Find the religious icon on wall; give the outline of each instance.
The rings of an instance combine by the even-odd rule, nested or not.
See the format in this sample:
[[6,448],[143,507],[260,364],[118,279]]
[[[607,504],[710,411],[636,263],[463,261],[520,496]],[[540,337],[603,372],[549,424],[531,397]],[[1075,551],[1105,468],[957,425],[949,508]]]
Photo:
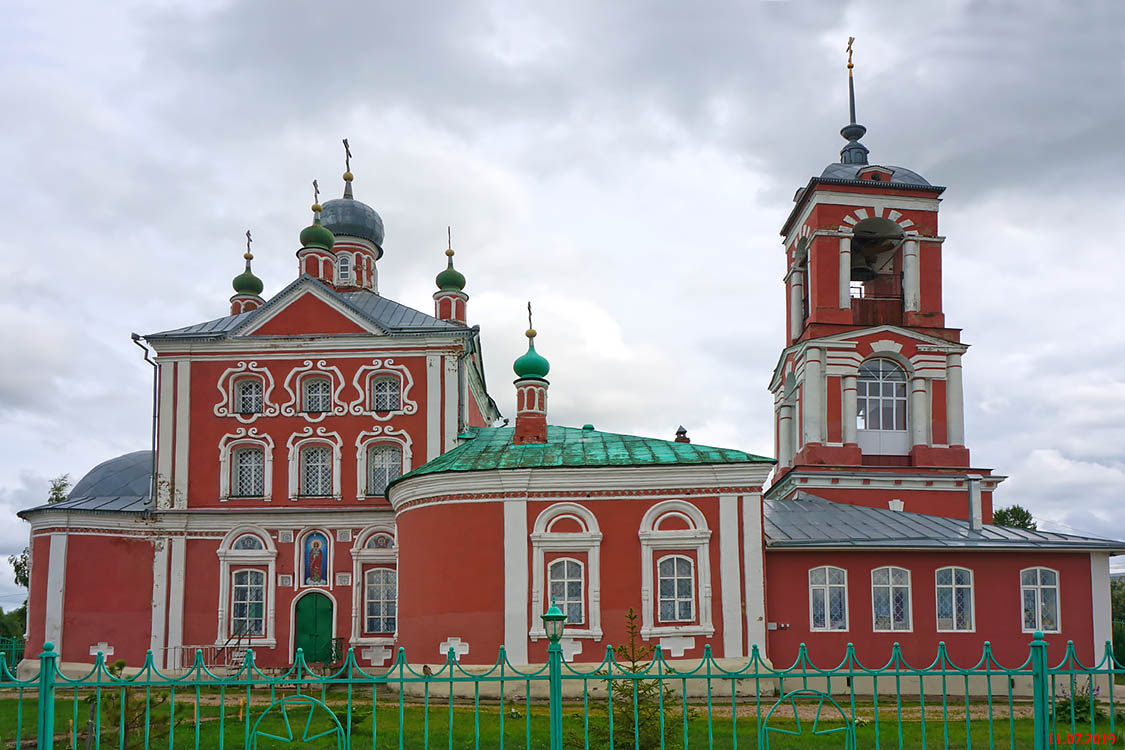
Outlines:
[[328,581],[327,563],[328,553],[327,539],[322,532],[312,532],[304,537],[303,563],[304,567],[302,580],[305,585],[327,585]]

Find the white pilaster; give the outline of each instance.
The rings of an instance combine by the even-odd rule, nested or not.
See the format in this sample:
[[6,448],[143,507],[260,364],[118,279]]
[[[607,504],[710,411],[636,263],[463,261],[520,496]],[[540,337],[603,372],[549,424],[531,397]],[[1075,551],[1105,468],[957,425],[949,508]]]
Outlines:
[[172,487],[172,459],[174,447],[174,375],[176,362],[159,362],[159,393],[158,424],[156,494],[157,508],[170,508],[170,491]]
[[946,400],[947,444],[951,446],[961,446],[965,445],[964,422],[964,409],[962,355],[958,353],[949,353],[947,357],[946,386]]
[[47,585],[44,616],[44,640],[54,642],[56,651],[60,653],[62,648],[61,642],[65,593],[66,568],[68,535],[64,533],[54,533],[49,536],[50,540],[47,575]]
[[911,446],[927,445],[929,441],[930,411],[928,407],[927,388],[925,379],[917,377],[911,379],[911,408],[910,412]]
[[456,355],[445,355],[444,360],[444,385],[443,389],[444,401],[444,427],[443,452],[450,450],[457,445],[460,390],[458,386],[458,359]]
[[175,462],[171,502],[176,509],[185,509],[187,505],[189,455],[190,405],[190,361],[177,362],[175,422]]
[[794,455],[794,408],[792,404],[783,402],[779,409],[778,433],[779,467],[792,467]]
[[149,648],[153,651],[154,659],[157,666],[164,667],[163,650],[165,643],[165,634],[167,611],[168,571],[168,542],[164,539],[159,539],[154,542],[153,559],[153,578],[151,623]]
[[804,320],[804,272],[798,267],[794,267],[790,273],[790,314],[791,338],[795,340],[800,337],[803,330]]
[[839,247],[839,307],[842,309],[849,309],[851,296],[850,290],[851,272],[851,237],[841,237]]
[[504,623],[504,643],[507,656],[511,664],[520,665],[528,663],[527,648],[529,625],[528,584],[528,534],[526,501],[521,499],[504,501],[504,594],[505,600]]
[[917,240],[909,239],[904,242],[903,257],[903,280],[904,310],[909,311],[918,311],[920,307],[919,245]]
[[719,499],[719,535],[721,608],[723,627],[723,658],[742,657],[743,639],[739,540],[738,495],[722,495]]
[[806,351],[802,395],[803,444],[823,442],[825,414],[824,409],[824,382],[822,372],[822,349],[810,346]]
[[426,461],[432,460],[441,454],[441,379],[442,375],[441,356],[437,354],[428,354],[426,358],[426,383],[427,393],[425,406],[426,414]]
[[844,375],[842,379],[842,435],[844,444],[857,444],[857,375]]
[[182,535],[170,539],[170,575],[167,620],[168,645],[170,656],[165,665],[169,668],[178,668],[185,665],[181,664],[183,640],[183,616],[185,583],[186,541]]
[[760,493],[742,495],[742,543],[745,568],[743,577],[745,585],[745,598],[744,609],[746,614],[747,654],[753,646],[757,645],[761,654],[766,655],[766,631],[764,595],[764,560],[762,528],[762,502]]
[[1090,553],[1093,614],[1093,652],[1089,663],[1094,664],[1100,662],[1105,652],[1106,641],[1112,641],[1112,634],[1109,562],[1109,555],[1102,553]]

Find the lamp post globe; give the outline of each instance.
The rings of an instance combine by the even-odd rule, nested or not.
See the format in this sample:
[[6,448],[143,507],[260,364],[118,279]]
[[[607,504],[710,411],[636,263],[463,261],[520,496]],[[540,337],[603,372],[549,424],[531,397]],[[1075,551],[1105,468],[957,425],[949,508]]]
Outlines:
[[567,615],[558,608],[553,598],[551,606],[542,616],[544,624],[544,629],[551,643],[557,643],[562,636]]

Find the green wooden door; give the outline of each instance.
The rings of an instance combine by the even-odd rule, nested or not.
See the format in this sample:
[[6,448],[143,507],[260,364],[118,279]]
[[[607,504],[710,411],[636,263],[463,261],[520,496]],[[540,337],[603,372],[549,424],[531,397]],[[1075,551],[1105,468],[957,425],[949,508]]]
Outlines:
[[303,650],[305,661],[309,663],[331,661],[332,653],[332,623],[333,605],[329,598],[319,593],[310,593],[297,601],[295,617],[296,622],[295,647]]

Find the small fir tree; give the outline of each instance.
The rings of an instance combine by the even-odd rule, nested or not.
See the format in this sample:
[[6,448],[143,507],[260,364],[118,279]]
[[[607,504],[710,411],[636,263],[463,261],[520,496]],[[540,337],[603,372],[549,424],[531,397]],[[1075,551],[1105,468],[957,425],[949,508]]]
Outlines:
[[1003,507],[995,510],[993,516],[993,523],[997,525],[1023,529],[1028,530],[1036,530],[1037,526],[1030,511],[1017,504],[1006,507]]

